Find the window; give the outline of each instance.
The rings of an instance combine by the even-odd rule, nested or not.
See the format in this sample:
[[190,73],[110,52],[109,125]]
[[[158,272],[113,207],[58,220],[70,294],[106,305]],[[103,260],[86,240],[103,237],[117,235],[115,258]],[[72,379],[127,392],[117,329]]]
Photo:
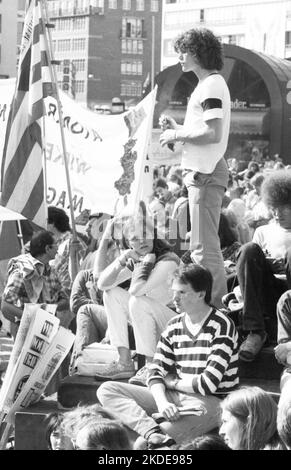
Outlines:
[[58,19],[56,23],[56,29],[59,30],[63,31],[67,31],[71,30],[71,19],[65,19],[61,18],[63,19]]
[[204,22],[205,18],[204,17],[204,9],[200,9],[200,22]]
[[123,10],[131,10],[131,0],[123,0]]
[[130,81],[126,80],[121,83],[121,96],[136,96],[140,97],[142,94],[142,83],[137,81]]
[[72,50],[75,51],[80,51],[85,50],[86,46],[86,42],[85,38],[75,38],[73,39]]
[[286,31],[285,34],[285,44],[286,46],[290,46],[291,44],[291,31]]
[[144,11],[144,0],[136,0],[136,10],[139,11]]
[[58,50],[59,52],[70,51],[71,42],[70,39],[63,39],[58,41]]
[[133,39],[122,39],[121,44],[121,49],[122,53],[129,54],[143,54],[143,41],[141,40]]
[[159,0],[151,0],[151,11],[154,12],[158,12],[159,10]]
[[131,38],[140,38],[145,37],[144,24],[144,20],[140,18],[123,18],[122,21],[122,37]]
[[121,63],[121,74],[126,75],[142,75],[142,61],[129,59],[127,60],[122,60]]
[[77,30],[84,30],[86,27],[86,18],[85,16],[83,17],[75,17],[73,20],[73,28]]
[[75,70],[76,72],[85,71],[85,59],[75,59],[72,61],[75,68]]
[[108,8],[111,9],[117,9],[117,0],[109,0],[108,4]]
[[84,93],[85,87],[85,81],[81,80],[76,80],[74,84],[75,86],[75,93]]

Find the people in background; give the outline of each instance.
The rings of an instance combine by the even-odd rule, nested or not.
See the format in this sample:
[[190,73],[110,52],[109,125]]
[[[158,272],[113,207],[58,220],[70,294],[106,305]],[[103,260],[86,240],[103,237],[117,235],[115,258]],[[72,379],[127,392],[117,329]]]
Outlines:
[[291,249],[291,172],[285,170],[272,173],[264,181],[262,187],[262,198],[267,206],[273,210],[274,218],[269,224],[258,227],[255,232],[252,241],[242,246],[237,263],[237,276],[243,299],[242,326],[246,337],[240,348],[239,357],[245,361],[253,361],[265,343],[268,332],[272,340],[276,338],[277,332],[276,306],[280,297],[291,285],[290,263]]

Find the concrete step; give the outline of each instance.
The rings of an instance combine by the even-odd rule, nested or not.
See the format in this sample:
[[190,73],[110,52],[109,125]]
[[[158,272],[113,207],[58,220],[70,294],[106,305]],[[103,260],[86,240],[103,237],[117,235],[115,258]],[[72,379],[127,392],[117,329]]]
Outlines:
[[[93,377],[77,375],[68,376],[63,379],[58,389],[57,395],[58,401],[63,408],[69,408],[77,406],[79,403],[86,404],[92,404],[98,402],[97,398],[96,393],[99,387],[103,383],[102,381],[98,381]],[[127,379],[122,380],[118,380],[121,382],[127,383]]]
[[279,380],[283,370],[283,366],[277,362],[274,352],[274,345],[270,345],[265,347],[264,347],[253,362],[247,362],[239,360],[239,377],[242,379],[250,379],[275,380]]

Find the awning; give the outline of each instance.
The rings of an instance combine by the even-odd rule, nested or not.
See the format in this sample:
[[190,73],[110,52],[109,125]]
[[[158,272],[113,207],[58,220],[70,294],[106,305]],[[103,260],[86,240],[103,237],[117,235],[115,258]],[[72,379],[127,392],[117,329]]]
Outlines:
[[233,110],[231,113],[230,134],[238,134],[261,135],[267,135],[269,132],[268,126],[269,118],[268,120],[269,115],[268,110],[259,111],[247,110]]
[[0,205],[0,222],[5,221],[11,221],[22,220],[26,218],[24,216],[5,207]]

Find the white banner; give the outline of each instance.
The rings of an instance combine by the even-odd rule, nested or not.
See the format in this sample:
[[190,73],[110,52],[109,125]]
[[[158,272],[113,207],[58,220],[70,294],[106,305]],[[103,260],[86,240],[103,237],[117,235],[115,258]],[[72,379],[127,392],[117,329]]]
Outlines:
[[[75,217],[86,208],[94,212],[105,212],[111,214],[115,212],[117,201],[125,198],[128,203],[136,204],[140,199],[146,200],[152,191],[152,185],[148,153],[148,145],[151,134],[156,93],[156,89],[135,107],[120,115],[99,115],[82,107],[60,91],[64,123],[64,127]],[[67,210],[69,206],[63,158],[57,106],[55,98],[47,97],[46,102],[45,132],[47,173],[47,200],[49,205],[55,205]],[[5,132],[14,86],[13,80],[0,80],[0,154],[2,159]]]

